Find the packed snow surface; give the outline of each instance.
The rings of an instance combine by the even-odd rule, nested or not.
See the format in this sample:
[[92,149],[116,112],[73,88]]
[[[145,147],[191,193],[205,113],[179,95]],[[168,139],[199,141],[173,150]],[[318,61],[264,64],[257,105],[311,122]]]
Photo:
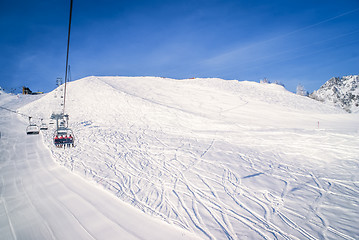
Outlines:
[[[57,165],[65,166],[68,170],[104,188],[114,196],[132,205],[158,220],[166,221],[169,226],[176,225],[195,234],[203,239],[359,239],[359,197],[359,119],[357,114],[347,114],[342,110],[287,91],[280,85],[210,79],[177,80],[151,77],[88,77],[68,84],[65,110],[70,116],[70,125],[75,135],[75,148],[58,149],[52,144],[53,129],[43,132],[43,143],[50,151]],[[53,111],[59,111],[63,85],[47,95],[20,108],[19,112],[47,120]]]
[[147,215],[139,210],[120,200],[112,194],[104,190],[100,185],[92,183],[72,173],[54,161],[50,151],[44,144],[44,138],[40,135],[25,135],[26,123],[21,115],[20,120],[12,110],[16,107],[35,100],[41,96],[14,96],[0,92],[0,225],[0,239],[9,240],[13,239],[18,240],[23,239],[28,240],[71,239],[150,239],[154,240],[163,239],[199,239],[195,234]]

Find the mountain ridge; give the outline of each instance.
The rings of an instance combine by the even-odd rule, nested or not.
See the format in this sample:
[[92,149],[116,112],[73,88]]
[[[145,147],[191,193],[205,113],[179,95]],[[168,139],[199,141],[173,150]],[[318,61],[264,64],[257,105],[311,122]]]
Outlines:
[[346,111],[350,113],[359,113],[359,75],[347,75],[349,76],[338,77],[334,77],[329,80],[324,84],[317,90],[308,96],[319,101],[330,103],[334,105],[342,108]]

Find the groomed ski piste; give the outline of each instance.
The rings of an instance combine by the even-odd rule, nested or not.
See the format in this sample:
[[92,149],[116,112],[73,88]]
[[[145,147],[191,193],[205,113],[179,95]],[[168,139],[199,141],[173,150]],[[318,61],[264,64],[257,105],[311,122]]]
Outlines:
[[45,144],[45,135],[26,135],[25,131],[28,121],[23,116],[10,111],[27,103],[38,99],[42,96],[14,96],[0,92],[0,131],[1,135],[0,142],[0,240],[12,240],[35,240],[64,239],[68,240],[79,239],[131,239],[135,240],[142,239],[162,240],[173,239],[200,239],[193,233],[147,215],[129,204],[122,201],[99,185],[82,178],[60,165],[52,155],[51,151]]
[[[289,92],[280,85],[221,79],[189,79],[179,80],[156,77],[99,77],[91,76],[67,84],[66,112],[70,117],[69,126],[75,133],[75,147],[63,149],[54,147],[52,140],[54,131],[53,126],[37,136],[25,136],[26,118],[1,109],[1,183],[0,234],[9,239],[193,239],[197,237],[201,239],[359,239],[359,119],[358,114],[349,114],[338,108]],[[53,111],[60,106],[62,86],[43,96],[12,96],[5,94],[0,95],[0,105],[38,119],[48,119]]]

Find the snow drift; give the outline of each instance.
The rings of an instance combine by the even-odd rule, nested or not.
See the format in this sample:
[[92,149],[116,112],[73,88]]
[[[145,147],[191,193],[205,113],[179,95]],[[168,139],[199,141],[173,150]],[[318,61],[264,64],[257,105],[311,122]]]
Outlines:
[[[339,109],[289,92],[279,85],[209,79],[178,80],[152,77],[97,77],[93,76],[69,83],[67,87],[66,111],[70,116],[70,126],[74,131],[76,139],[76,148],[58,149],[52,145],[52,129],[44,134],[44,140],[58,163],[87,179],[98,183],[121,199],[154,216],[193,232],[205,239],[258,239],[262,238],[297,239],[335,238],[354,239],[359,236],[356,221],[359,216],[358,203],[358,191],[359,119]],[[20,112],[40,118],[48,118],[53,111],[60,111],[61,87],[39,99],[21,108]]]

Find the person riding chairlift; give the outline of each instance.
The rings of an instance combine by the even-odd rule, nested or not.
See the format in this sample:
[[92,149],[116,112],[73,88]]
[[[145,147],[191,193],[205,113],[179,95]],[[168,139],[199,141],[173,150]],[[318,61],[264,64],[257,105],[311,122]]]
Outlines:
[[65,149],[66,147],[66,146],[68,143],[68,139],[67,135],[64,135],[63,138],[63,145]]
[[73,138],[71,134],[70,134],[68,138],[68,144],[69,148],[71,144],[73,148],[74,147]]
[[59,138],[57,134],[54,139],[54,143],[56,147],[59,147]]
[[61,148],[63,144],[64,146],[64,137],[61,135],[59,138],[59,144]]
[[69,149],[70,146],[70,139],[68,135],[65,135],[65,146],[66,144]]

